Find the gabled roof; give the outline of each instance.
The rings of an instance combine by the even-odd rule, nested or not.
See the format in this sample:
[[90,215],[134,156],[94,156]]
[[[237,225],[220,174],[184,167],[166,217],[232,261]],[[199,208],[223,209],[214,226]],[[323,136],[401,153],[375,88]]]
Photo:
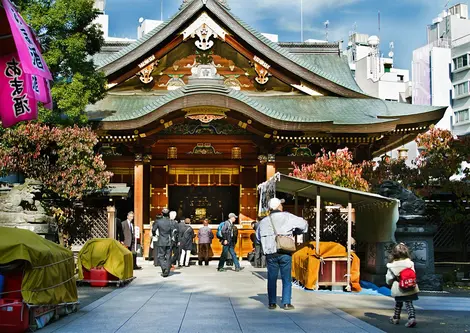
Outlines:
[[152,50],[176,33],[184,26],[196,18],[197,14],[203,10],[214,17],[247,44],[252,46],[265,60],[274,63],[304,80],[341,96],[362,98],[367,97],[357,85],[348,70],[344,75],[332,75],[338,72],[330,72],[330,68],[323,68],[321,63],[317,63],[310,58],[294,55],[284,48],[268,39],[233,14],[216,0],[194,0],[184,5],[174,16],[131,45],[105,59],[96,64],[108,76],[133,63],[149,55]]

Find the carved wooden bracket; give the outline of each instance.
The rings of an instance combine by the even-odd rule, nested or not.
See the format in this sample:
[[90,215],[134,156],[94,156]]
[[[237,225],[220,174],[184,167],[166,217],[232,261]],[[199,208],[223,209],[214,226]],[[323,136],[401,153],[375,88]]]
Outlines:
[[258,57],[254,55],[254,66],[255,70],[258,75],[255,79],[259,84],[263,85],[267,83],[269,79],[268,75],[269,73],[268,69],[271,67],[270,65]]

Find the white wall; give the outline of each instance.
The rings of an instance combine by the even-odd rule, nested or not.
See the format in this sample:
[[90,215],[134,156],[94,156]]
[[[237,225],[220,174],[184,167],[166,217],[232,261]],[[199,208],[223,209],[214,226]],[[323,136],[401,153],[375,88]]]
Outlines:
[[157,20],[152,20],[146,19],[138,26],[137,31],[137,39],[139,39],[143,37],[143,36],[151,31],[161,24],[163,23],[163,21]]
[[437,125],[440,128],[450,130],[452,129],[452,118],[453,112],[452,107],[450,107],[452,92],[453,88],[450,75],[451,57],[451,50],[447,48],[439,48],[435,47],[430,51],[431,63],[431,104],[434,106],[448,106],[445,115]]

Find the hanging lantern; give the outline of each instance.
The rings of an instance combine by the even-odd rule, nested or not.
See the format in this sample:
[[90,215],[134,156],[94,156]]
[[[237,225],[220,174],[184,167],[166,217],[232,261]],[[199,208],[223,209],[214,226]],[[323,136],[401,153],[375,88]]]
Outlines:
[[239,147],[233,147],[232,150],[232,159],[240,159],[242,158],[241,153],[241,148]]
[[177,159],[177,147],[173,146],[169,146],[171,147],[168,147],[167,152],[167,159]]

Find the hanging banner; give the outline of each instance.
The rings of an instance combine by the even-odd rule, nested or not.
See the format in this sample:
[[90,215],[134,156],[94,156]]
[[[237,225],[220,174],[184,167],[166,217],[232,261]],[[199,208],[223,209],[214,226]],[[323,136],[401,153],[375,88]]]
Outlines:
[[41,77],[35,76],[36,75],[25,74],[26,78],[26,86],[28,97],[32,98],[38,101],[43,103],[45,107],[50,109],[52,105],[52,101],[50,93],[49,85],[47,80]]
[[0,118],[2,122],[2,127],[8,128],[21,121],[25,121],[37,119],[37,102],[34,97],[34,93],[28,93],[28,82],[27,75],[24,71],[18,55],[15,53],[0,58],[0,105],[1,109]]
[[11,30],[17,49],[18,54],[22,64],[24,72],[31,75],[35,75],[52,81],[52,76],[41,54],[37,44],[35,43],[35,39],[29,27],[9,0],[1,0],[8,19]]

